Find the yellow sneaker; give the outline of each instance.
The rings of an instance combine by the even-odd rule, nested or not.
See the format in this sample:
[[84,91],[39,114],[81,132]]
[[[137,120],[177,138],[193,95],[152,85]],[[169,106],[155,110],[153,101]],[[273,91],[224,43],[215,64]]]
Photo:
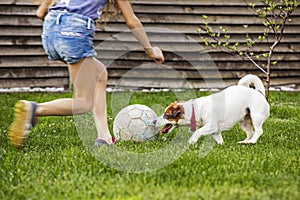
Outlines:
[[34,102],[27,101],[23,100],[19,100],[15,105],[14,110],[14,120],[10,128],[8,136],[9,136],[10,143],[17,148],[22,146],[25,144],[26,140],[28,137],[30,132],[35,125],[37,121],[37,119],[35,115],[37,104]]

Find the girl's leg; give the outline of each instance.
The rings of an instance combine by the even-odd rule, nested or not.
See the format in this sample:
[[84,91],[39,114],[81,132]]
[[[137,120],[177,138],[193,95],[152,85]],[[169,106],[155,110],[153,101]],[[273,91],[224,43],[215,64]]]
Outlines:
[[73,82],[75,91],[74,98],[69,98],[59,99],[44,103],[36,104],[28,101],[20,100],[15,106],[15,111],[14,120],[9,131],[9,135],[10,143],[16,147],[22,146],[25,142],[31,129],[34,125],[34,115],[39,116],[61,116],[81,114],[91,111],[93,109],[94,118],[98,134],[98,138],[105,141],[108,144],[114,143],[108,129],[106,105],[106,92],[107,72],[105,67],[98,61],[94,58],[87,58],[77,63],[68,65],[71,78]]
[[92,58],[87,58],[77,63],[68,65],[71,78],[74,85],[75,92],[74,93],[74,99],[70,98],[60,99],[44,103],[38,104],[36,112],[36,116],[58,116],[78,114],[82,114],[93,110],[94,119],[99,139],[105,140],[108,144],[112,144],[112,138],[109,132],[107,120],[106,92],[107,75],[107,71],[104,65],[96,59],[91,57]]
[[93,103],[93,90],[96,84],[96,76],[94,67],[89,64],[91,58],[86,58],[81,61],[74,64],[69,64],[68,66],[71,79],[74,85],[74,98],[67,98],[59,99],[43,103],[39,103],[37,107],[36,114],[38,116],[68,116],[72,115],[81,114],[88,112],[92,109]]
[[109,144],[113,143],[111,135],[108,128],[107,114],[106,93],[106,88],[108,76],[107,71],[105,67],[102,63],[95,59],[94,58],[95,65],[99,66],[97,67],[99,76],[96,85],[94,94],[95,94],[94,98],[93,113],[94,119],[96,126],[98,134],[98,138],[104,140]]

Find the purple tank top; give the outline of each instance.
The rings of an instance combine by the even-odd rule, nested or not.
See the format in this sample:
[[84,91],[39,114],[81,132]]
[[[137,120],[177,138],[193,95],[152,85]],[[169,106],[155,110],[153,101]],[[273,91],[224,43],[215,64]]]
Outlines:
[[93,19],[97,19],[101,13],[104,7],[106,6],[107,0],[57,0],[57,3],[49,9],[49,11],[54,10],[65,10],[72,13],[75,13],[84,15]]

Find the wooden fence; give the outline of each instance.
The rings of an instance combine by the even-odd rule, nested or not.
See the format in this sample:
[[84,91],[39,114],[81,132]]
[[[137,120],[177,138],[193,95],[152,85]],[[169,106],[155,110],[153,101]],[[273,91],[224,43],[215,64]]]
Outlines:
[[[250,63],[242,61],[235,57],[220,51],[209,51],[202,42],[197,31],[199,25],[203,23],[202,14],[208,16],[212,26],[217,28],[221,26],[228,28],[228,33],[233,41],[244,42],[245,31],[242,26],[248,23],[250,36],[256,39],[263,29],[261,19],[257,18],[245,5],[244,1],[240,0],[172,0],[168,1],[160,0],[131,0],[134,10],[145,26],[152,44],[159,46],[164,50],[166,61],[163,65],[156,65],[147,57],[130,33],[124,22],[122,15],[108,22],[104,29],[98,28],[95,37],[95,46],[99,59],[106,64],[109,72],[109,86],[127,86],[141,88],[222,88],[236,83],[240,77],[248,73],[256,74],[263,78],[263,73]],[[0,8],[0,88],[23,87],[64,87],[68,89],[70,85],[67,69],[65,63],[48,61],[41,44],[41,32],[42,22],[35,15],[36,6],[29,0],[1,0]],[[294,85],[299,89],[300,81],[300,7],[294,13],[291,21],[285,30],[285,35],[281,43],[275,51],[274,58],[279,63],[272,67],[271,86]],[[256,53],[266,49],[272,38],[255,49]]]

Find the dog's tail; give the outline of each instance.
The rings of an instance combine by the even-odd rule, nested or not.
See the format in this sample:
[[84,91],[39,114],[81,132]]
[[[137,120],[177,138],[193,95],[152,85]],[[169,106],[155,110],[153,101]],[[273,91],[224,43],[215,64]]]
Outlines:
[[263,83],[259,77],[255,75],[250,74],[245,76],[239,80],[238,85],[240,85],[255,89],[262,93],[265,97],[265,88],[263,84]]

